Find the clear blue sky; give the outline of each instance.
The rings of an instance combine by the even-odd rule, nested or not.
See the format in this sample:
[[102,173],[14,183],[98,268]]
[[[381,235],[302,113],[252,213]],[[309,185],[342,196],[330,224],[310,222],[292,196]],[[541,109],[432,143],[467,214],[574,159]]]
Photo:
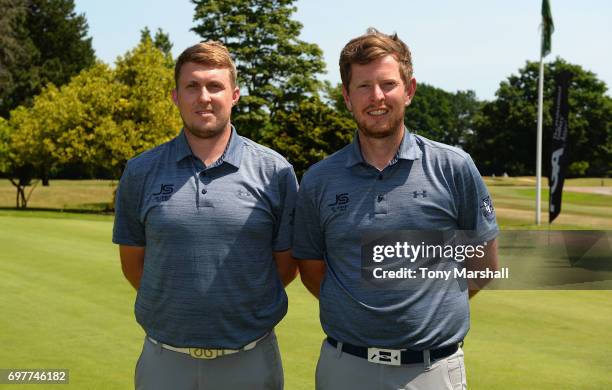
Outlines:
[[[327,73],[321,77],[334,83],[339,82],[338,61],[340,50],[348,40],[363,33],[369,25],[387,33],[396,32],[412,49],[416,81],[425,82],[450,91],[472,89],[480,99],[492,99],[501,81],[524,65],[526,60],[539,60],[539,29],[541,0],[466,0],[462,1],[446,0],[431,1],[389,0],[299,0],[294,18],[304,25],[300,39],[320,45],[327,65]],[[159,0],[76,0],[76,11],[86,15],[97,56],[107,63],[113,63],[118,55],[122,55],[138,43],[141,29],[146,25],[153,31],[160,27],[170,34],[175,57],[185,48],[199,41],[199,37],[188,30],[193,26],[193,4],[188,0],[163,1]],[[549,61],[558,56],[592,71],[611,88],[612,80],[612,2],[605,0],[550,0],[555,27],[552,42],[552,53],[545,59]]]

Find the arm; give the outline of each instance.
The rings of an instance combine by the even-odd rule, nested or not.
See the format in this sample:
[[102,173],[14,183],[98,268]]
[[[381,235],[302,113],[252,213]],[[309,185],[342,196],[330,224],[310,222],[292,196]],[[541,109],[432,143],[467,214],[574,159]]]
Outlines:
[[319,298],[320,290],[321,283],[326,272],[326,266],[324,261],[320,260],[314,260],[310,259],[306,260],[298,260],[299,270],[302,282],[307,289],[318,299]]
[[[495,271],[499,270],[499,263],[497,247],[497,240],[493,239],[485,246],[484,255],[482,258],[472,258],[467,260],[466,267],[468,271],[480,271],[488,269]],[[481,278],[477,279],[468,279],[469,297],[470,299],[475,295],[487,284],[492,280],[490,279],[484,279]]]
[[293,222],[296,198],[298,189],[297,179],[292,167],[290,165],[284,168],[279,179],[279,192],[281,195],[281,201],[276,212],[278,216],[278,222],[277,229],[272,247],[275,262],[278,275],[284,287],[288,286],[297,276],[297,264],[291,253],[290,247],[292,246]]
[[297,275],[298,271],[296,260],[291,256],[291,250],[287,250],[285,251],[273,252],[273,256],[276,263],[276,266],[279,277],[285,287],[293,281]]
[[126,278],[135,289],[138,290],[143,272],[145,251],[144,247],[131,246],[123,245],[119,245],[119,249],[122,269],[123,273]]

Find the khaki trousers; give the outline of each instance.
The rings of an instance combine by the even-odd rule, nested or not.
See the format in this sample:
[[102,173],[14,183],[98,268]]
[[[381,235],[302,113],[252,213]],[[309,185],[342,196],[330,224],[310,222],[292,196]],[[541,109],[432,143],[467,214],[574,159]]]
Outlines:
[[370,362],[366,359],[354,356],[341,351],[341,342],[336,349],[324,339],[316,371],[316,390],[323,390],[461,390],[467,389],[463,353],[461,349],[446,358],[431,362],[431,366],[427,367],[423,363],[394,366],[379,364]]
[[154,344],[146,337],[141,355],[137,363],[135,373],[135,389],[141,390],[282,390],[284,382],[282,364],[276,336],[272,331],[269,336],[259,341],[253,349],[232,354],[208,360],[195,358],[187,354],[162,348],[160,344]]

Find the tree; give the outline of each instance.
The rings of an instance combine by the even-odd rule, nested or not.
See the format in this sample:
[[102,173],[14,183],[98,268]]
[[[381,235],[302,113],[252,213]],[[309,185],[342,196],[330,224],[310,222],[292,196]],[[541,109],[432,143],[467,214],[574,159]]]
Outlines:
[[[108,66],[100,64],[80,73],[70,83],[58,88],[51,84],[44,88],[40,95],[36,96],[31,107],[20,106],[11,112],[9,123],[12,130],[10,134],[8,159],[9,163],[5,174],[17,189],[18,196],[17,207],[26,208],[29,196],[25,197],[25,187],[32,185],[33,178],[41,177],[42,172],[52,173],[63,163],[70,163],[78,158],[81,165],[86,169],[92,164],[87,157],[93,157],[95,150],[87,150],[88,142],[96,138],[88,132],[93,128],[99,126],[102,120],[119,100],[119,90],[112,79],[112,72]],[[95,107],[90,106],[95,98]]]
[[336,110],[322,102],[318,97],[314,96],[300,102],[296,108],[289,112],[278,112],[275,120],[279,126],[271,131],[264,131],[262,141],[287,158],[292,164],[299,179],[308,167],[343,147],[351,141],[355,127],[353,120],[338,114]]
[[75,76],[69,83],[59,88],[50,83],[35,99],[31,108],[21,106],[12,111],[8,122],[0,123],[0,140],[8,134],[8,142],[3,143],[8,150],[4,172],[16,186],[23,202],[17,203],[17,207],[27,207],[27,198],[23,190],[37,173],[44,169],[51,171],[63,165],[73,164],[91,172],[103,171],[115,178],[119,177],[128,159],[141,152],[167,140],[176,135],[181,123],[180,118],[170,99],[170,93],[173,87],[172,60],[155,47],[151,41],[145,40],[123,57],[118,59],[114,70],[103,63],[99,63]]
[[349,119],[353,119],[352,113],[347,109],[342,92],[342,83],[335,84],[337,85],[333,86],[326,80],[324,88],[325,93],[324,95],[327,99],[328,103],[334,108],[337,114],[341,116]]
[[20,61],[14,61],[5,68],[10,77],[10,84],[0,92],[0,115],[6,117],[10,110],[20,105],[29,105],[34,97],[50,82],[59,86],[68,82],[70,78],[94,63],[95,56],[91,43],[91,38],[87,38],[87,23],[84,15],[77,15],[74,11],[74,0],[28,0],[25,12],[8,10],[13,3],[19,5],[24,3],[14,0],[3,0],[0,4],[0,12],[17,13],[11,17],[13,34],[12,41],[23,48]]
[[5,91],[0,93],[0,107],[4,104],[3,101],[8,96],[8,92],[12,91],[14,83],[14,79],[12,74],[8,69],[13,69],[20,63],[29,61],[29,51],[27,46],[22,44],[23,39],[25,32],[23,26],[23,21],[25,17],[27,9],[27,4],[25,0],[0,0],[0,91]]
[[315,44],[310,44],[298,39],[302,25],[290,17],[296,9],[292,5],[296,0],[191,0],[196,5],[194,19],[197,23],[193,30],[205,40],[214,40],[222,42],[228,48],[236,63],[240,87],[242,92],[241,103],[236,107],[233,119],[241,133],[256,140],[261,138],[261,130],[265,128],[269,131],[277,113],[287,112],[298,106],[302,100],[317,93],[322,84],[314,77],[325,70],[321,49]]
[[153,37],[149,28],[145,26],[141,31],[141,38],[140,42],[143,42],[145,40],[150,40],[156,48],[160,50],[167,56],[172,59],[172,54],[171,52],[173,45],[170,40],[169,33],[164,33],[160,27],[156,32],[154,37]]
[[[524,68],[520,69],[518,75],[512,75],[500,84],[495,100],[484,104],[482,111],[475,124],[475,136],[469,148],[483,174],[498,174],[506,172],[511,175],[533,175],[535,171],[535,159],[537,116],[537,83],[539,63],[527,62]],[[573,76],[569,90],[569,133],[568,137],[570,165],[576,167],[576,171],[569,173],[574,175],[581,173],[591,176],[611,175],[610,164],[612,154],[612,99],[606,95],[607,86],[591,72],[578,65],[570,64],[558,58],[553,62],[545,65],[543,141],[543,173],[547,174],[552,130],[552,112],[555,83],[555,75],[564,70],[571,72]]]
[[425,84],[419,84],[414,98],[411,104],[407,109],[405,115],[405,122],[408,128],[417,133],[436,141],[455,146],[465,148],[473,131],[473,120],[480,109],[480,105],[473,91],[458,91],[453,93]]

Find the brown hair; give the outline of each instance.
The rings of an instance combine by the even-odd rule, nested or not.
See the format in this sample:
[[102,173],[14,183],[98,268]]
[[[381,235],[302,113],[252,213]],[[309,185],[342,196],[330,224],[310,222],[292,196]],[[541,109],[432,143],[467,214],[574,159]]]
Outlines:
[[380,32],[374,28],[370,27],[365,34],[353,39],[347,43],[341,52],[339,63],[341,79],[344,86],[348,92],[348,89],[351,78],[351,66],[355,63],[364,65],[387,55],[392,55],[399,62],[400,74],[405,84],[408,85],[413,73],[411,54],[408,47],[396,34],[388,35]]
[[202,65],[229,69],[231,82],[233,87],[236,87],[237,77],[236,66],[231,58],[228,50],[222,43],[215,41],[210,41],[206,42],[201,42],[186,49],[180,54],[175,65],[174,76],[177,89],[178,88],[180,72],[182,67],[185,63],[192,62],[197,63]]

